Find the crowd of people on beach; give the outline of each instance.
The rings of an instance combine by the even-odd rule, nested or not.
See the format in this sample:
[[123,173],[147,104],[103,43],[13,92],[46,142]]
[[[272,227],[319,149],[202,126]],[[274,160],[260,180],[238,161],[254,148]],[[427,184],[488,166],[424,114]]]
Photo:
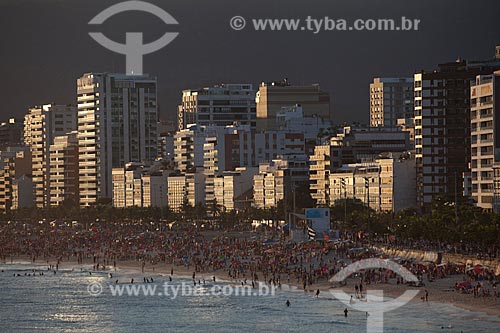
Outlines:
[[[385,257],[368,246],[373,240],[366,237],[359,237],[355,233],[344,239],[335,241],[313,241],[293,243],[276,233],[246,233],[238,237],[228,237],[223,233],[208,236],[191,224],[173,231],[165,225],[135,222],[83,224],[41,221],[36,223],[11,222],[0,227],[0,260],[5,262],[21,256],[29,258],[34,262],[48,262],[55,259],[58,263],[64,261],[75,261],[79,264],[92,263],[93,270],[103,270],[115,268],[120,261],[134,261],[140,265],[143,272],[147,268],[153,269],[159,265],[182,266],[195,273],[208,274],[215,271],[226,272],[228,278],[255,285],[257,281],[280,287],[282,283],[295,284],[306,290],[318,283],[327,281],[352,261],[369,257]],[[497,281],[494,273],[486,268],[472,269],[457,264],[425,262],[399,258],[392,258],[419,278],[418,288],[439,279],[460,274],[468,281],[483,284],[487,282],[491,285]],[[393,272],[382,269],[370,269],[354,275],[359,281],[357,293],[365,285],[387,283],[410,284]],[[457,290],[464,291],[470,289],[456,286]],[[491,294],[496,295],[496,283]],[[480,293],[473,292],[478,298]]]
[[[473,243],[459,242],[455,243],[439,242],[427,240],[416,240],[400,239],[394,238],[390,243],[391,247],[397,249],[411,249],[423,251],[437,251],[445,253],[470,256],[479,259],[493,259],[500,258],[500,248],[491,247],[485,248],[479,244]],[[383,242],[384,238],[379,238],[378,241]]]

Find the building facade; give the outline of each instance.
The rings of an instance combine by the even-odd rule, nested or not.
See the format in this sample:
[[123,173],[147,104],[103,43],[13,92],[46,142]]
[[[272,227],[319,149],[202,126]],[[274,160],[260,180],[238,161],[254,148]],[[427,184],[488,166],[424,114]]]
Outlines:
[[256,95],[257,127],[260,130],[277,130],[276,117],[283,107],[287,107],[295,105],[299,105],[303,108],[304,116],[309,117],[315,116],[330,120],[333,119],[332,112],[330,105],[330,97],[328,93],[321,90],[319,84],[303,85],[293,85],[286,79],[278,82],[262,83]]
[[36,207],[41,208],[48,207],[50,203],[50,147],[54,142],[55,137],[64,135],[77,129],[77,114],[76,107],[69,105],[63,105],[47,104],[42,106],[30,108],[24,119],[24,143],[31,148],[33,166],[32,167],[33,173],[32,177],[34,188],[34,194]]
[[123,168],[127,162],[153,161],[158,156],[157,113],[157,83],[156,78],[146,75],[132,75],[101,73],[87,73],[77,80],[78,122],[80,197],[80,206],[93,206],[100,202],[106,203],[112,201],[112,168]]
[[397,212],[403,209],[416,207],[415,172],[415,157],[408,153],[404,154],[394,154],[388,153],[386,157],[377,159],[372,162],[352,164],[346,165],[336,170],[330,174],[330,192],[331,204],[347,199],[356,199],[361,201],[365,205],[377,211]]
[[439,65],[439,69],[432,72],[421,71],[414,75],[415,123],[415,136],[417,187],[417,200],[419,207],[425,208],[429,206],[434,196],[439,195],[453,196],[457,193],[461,193],[462,175],[469,170],[469,165],[471,161],[470,82],[483,72],[484,68],[468,66],[466,61],[462,60]]
[[23,138],[23,121],[14,118],[10,118],[7,122],[0,123],[0,151],[5,149],[10,146],[17,146],[23,143],[24,139]]
[[196,124],[200,126],[224,126],[231,125],[236,122],[242,125],[247,125],[255,129],[256,123],[255,91],[251,84],[222,84],[212,87],[207,87],[202,89],[186,90],[182,91],[182,101],[178,108],[178,130],[187,129],[189,124]]
[[273,160],[272,162],[260,164],[258,173],[253,178],[254,206],[257,208],[268,209],[277,206],[278,202],[285,199],[285,193],[286,189],[291,189],[287,183],[289,172],[288,161],[284,160]]
[[[230,171],[224,172],[219,176],[214,179],[214,202],[221,207],[223,211],[241,210],[250,207],[253,200],[253,179],[259,169],[255,167],[244,168],[238,168],[234,171]],[[208,205],[208,199],[207,202],[207,209]]]
[[58,136],[54,138],[54,143],[50,145],[50,163],[49,180],[50,202],[50,206],[58,206],[64,204],[77,205],[79,200],[78,187],[79,189],[78,166],[78,137],[77,130],[62,136]]
[[33,184],[31,177],[32,171],[32,157],[30,147],[9,147],[5,150],[0,152],[0,212],[4,213],[14,209],[32,207],[35,205],[34,199]]
[[400,127],[379,127],[373,128],[353,127],[347,126],[342,129],[340,133],[330,138],[332,168],[338,168],[346,164],[360,163],[366,160],[372,160],[380,154],[384,152],[402,152],[414,149],[410,139],[410,135],[408,131],[402,131]]
[[500,109],[500,71],[490,75],[481,75],[477,76],[471,85],[470,94],[471,111],[470,115],[471,121],[471,164],[472,198],[478,207],[489,210],[493,210],[494,196],[494,164],[500,161],[500,152],[499,148],[500,140],[500,117],[495,117]]
[[168,206],[172,211],[176,212],[180,212],[183,206],[187,201],[187,189],[186,184],[187,184],[185,175],[169,175],[167,180],[168,192]]
[[168,204],[169,208],[176,212],[182,212],[184,207],[194,207],[198,205],[205,205],[205,175],[199,172],[198,173],[178,174],[172,174],[168,176]]
[[415,116],[413,115],[414,103],[414,89],[413,78],[404,77],[398,78],[386,78],[375,78],[370,85],[370,126],[375,127],[382,126],[396,126],[399,119],[411,119]]
[[329,186],[331,167],[331,146],[329,145],[319,145],[314,148],[314,154],[309,157],[310,164],[309,168],[310,190],[312,199],[315,200],[317,206],[330,206],[330,184]]
[[145,207],[164,207],[168,206],[168,171],[162,170],[161,171],[151,172],[142,175],[141,179],[142,183],[142,193],[143,191],[142,206]]
[[207,135],[205,128],[197,125],[192,125],[187,128],[176,132],[174,136],[174,159],[175,169],[182,173],[191,173],[196,172],[197,169],[202,169],[204,165],[204,146]]
[[118,208],[135,207],[166,207],[168,204],[168,175],[169,171],[160,169],[156,166],[147,165],[140,163],[127,163],[124,168],[113,168],[112,172],[113,184],[113,206]]

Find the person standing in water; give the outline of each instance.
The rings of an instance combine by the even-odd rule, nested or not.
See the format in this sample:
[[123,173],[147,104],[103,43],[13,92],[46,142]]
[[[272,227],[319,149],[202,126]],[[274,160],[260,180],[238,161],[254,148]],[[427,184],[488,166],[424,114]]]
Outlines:
[[286,301],[286,306],[289,307],[290,307],[291,304],[289,300]]
[[347,308],[345,308],[344,313],[345,317],[348,317],[348,312],[349,312]]

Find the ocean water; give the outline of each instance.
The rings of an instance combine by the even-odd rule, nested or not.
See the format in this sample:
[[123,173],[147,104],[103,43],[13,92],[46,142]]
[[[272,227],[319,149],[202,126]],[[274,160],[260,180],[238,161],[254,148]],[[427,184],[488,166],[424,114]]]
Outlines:
[[[324,292],[316,299],[313,294],[300,291],[278,290],[274,296],[180,296],[175,299],[157,296],[112,296],[107,287],[116,279],[128,280],[132,277],[142,281],[141,272],[123,271],[114,272],[112,281],[104,272],[90,273],[77,267],[73,270],[58,271],[55,275],[43,266],[36,266],[26,263],[0,265],[0,320],[0,332],[183,332],[366,332],[366,314],[351,310],[347,319],[343,315],[344,305]],[[384,316],[384,332],[481,332],[500,333],[500,318],[463,310],[452,306],[435,303],[413,302]],[[88,283],[103,283],[104,292],[98,296],[91,296],[87,289]],[[26,276],[33,268],[42,269],[45,275]],[[176,277],[171,284],[189,283],[191,279]],[[155,283],[162,284],[168,277],[154,274]],[[291,302],[290,308],[285,305],[287,299]]]

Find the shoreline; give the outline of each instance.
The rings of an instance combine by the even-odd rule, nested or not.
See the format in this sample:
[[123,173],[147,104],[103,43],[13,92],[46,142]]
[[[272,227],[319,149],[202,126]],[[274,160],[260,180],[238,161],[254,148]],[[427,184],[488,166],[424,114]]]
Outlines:
[[[455,282],[459,281],[463,278],[462,274],[440,279],[428,284],[424,287],[417,288],[421,292],[409,303],[422,302],[420,297],[423,296],[424,290],[428,290],[429,294],[429,303],[445,305],[450,305],[476,313],[480,313],[500,318],[500,298],[491,296],[489,297],[474,297],[470,295],[461,294],[455,291],[450,291]],[[191,279],[194,271],[194,267],[182,266],[162,263],[154,265],[149,264],[145,265],[143,274],[141,262],[130,260],[116,262],[117,273],[121,270],[128,270],[141,277],[136,281],[141,281],[142,277],[153,274],[160,274],[164,276],[169,276],[172,268],[173,270],[173,277],[178,277],[187,279]],[[319,290],[324,293],[334,290],[342,290],[349,294],[354,294],[354,285],[357,280],[350,278],[345,286],[337,288],[332,288],[330,282],[326,281],[321,281],[306,287],[305,293],[313,293]],[[406,290],[416,288],[415,287],[394,284],[380,284],[366,285],[366,290],[382,290],[385,296],[393,298],[397,298]],[[230,278],[225,271],[221,270],[216,271],[200,272],[196,272],[197,277],[201,276],[210,280],[215,276],[217,281],[227,283],[241,282],[245,278],[234,279]],[[59,264],[59,269],[64,269],[87,266],[93,267],[93,261],[79,263],[75,260],[63,261]],[[47,267],[47,262],[38,261],[34,263],[27,257],[20,257],[13,260],[12,264],[25,264],[38,265]],[[284,280],[283,285],[288,285],[290,290],[294,289],[298,291],[303,291],[301,284],[296,282],[293,278],[289,282]],[[115,268],[111,265],[106,267],[106,270],[100,270],[98,271],[112,273]],[[52,259],[49,264],[55,265],[58,260]],[[0,263],[10,265],[10,260]]]

